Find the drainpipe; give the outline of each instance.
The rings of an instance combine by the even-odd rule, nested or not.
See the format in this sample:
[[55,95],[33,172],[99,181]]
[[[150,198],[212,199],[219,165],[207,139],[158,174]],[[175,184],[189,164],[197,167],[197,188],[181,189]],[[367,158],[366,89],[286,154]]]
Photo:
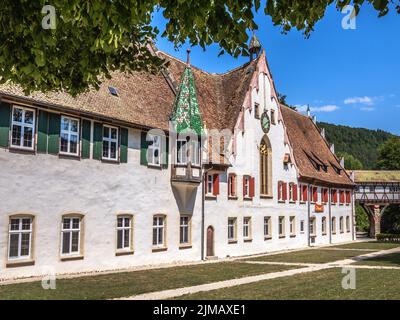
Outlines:
[[351,223],[352,231],[352,237],[353,241],[356,240],[356,234],[355,229],[356,227],[354,223],[355,221],[355,205],[354,207],[355,201],[355,197],[354,190],[351,191],[351,196],[352,202],[351,200],[352,217]]
[[308,213],[307,220],[308,218],[307,225],[307,232],[308,244],[309,248],[311,246],[310,231],[310,225],[311,207],[311,201],[312,191],[310,187],[310,184],[308,184]]
[[329,244],[332,244],[332,217],[331,219],[332,214],[331,209],[332,211],[331,205],[332,197],[331,199],[332,192],[331,194],[331,189],[329,186],[328,190],[329,194],[328,196],[329,202],[329,210],[328,215],[329,223],[328,221],[329,231]]
[[201,259],[202,261],[205,260],[205,255],[204,250],[205,246],[204,242],[205,242],[205,197],[205,189],[206,187],[205,182],[207,173],[212,170],[211,167],[210,169],[204,170],[202,177],[202,183],[201,181],[202,189],[202,200],[201,217],[202,221],[201,222]]

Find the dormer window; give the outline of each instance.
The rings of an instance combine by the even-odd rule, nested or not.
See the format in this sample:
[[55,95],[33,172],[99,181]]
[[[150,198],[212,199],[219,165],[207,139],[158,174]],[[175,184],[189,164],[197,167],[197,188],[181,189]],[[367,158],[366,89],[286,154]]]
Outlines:
[[118,97],[119,95],[117,88],[110,86],[108,86],[109,91],[111,95]]
[[179,139],[177,141],[176,163],[182,165],[186,165],[189,160],[193,166],[200,166],[201,164],[201,154],[200,141],[193,139],[191,141],[189,137],[185,138]]
[[177,142],[176,162],[177,164],[186,165],[187,163],[187,143],[186,139],[178,139]]

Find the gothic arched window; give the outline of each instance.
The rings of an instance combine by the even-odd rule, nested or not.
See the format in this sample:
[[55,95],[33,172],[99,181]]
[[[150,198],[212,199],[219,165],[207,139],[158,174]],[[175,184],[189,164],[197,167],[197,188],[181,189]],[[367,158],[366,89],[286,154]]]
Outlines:
[[272,151],[270,142],[267,136],[264,136],[260,144],[260,192],[261,196],[272,196]]

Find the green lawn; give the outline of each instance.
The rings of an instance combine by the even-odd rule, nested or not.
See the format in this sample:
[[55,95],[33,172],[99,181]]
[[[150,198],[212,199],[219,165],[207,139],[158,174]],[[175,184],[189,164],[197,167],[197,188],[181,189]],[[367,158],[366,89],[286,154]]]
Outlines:
[[279,262],[302,263],[325,263],[332,262],[349,258],[365,254],[368,252],[356,250],[342,250],[344,251],[336,250],[312,249],[308,249],[310,250],[305,250],[280,254],[276,254],[254,258],[248,259],[246,260],[251,261],[258,261]]
[[385,250],[400,247],[400,244],[392,243],[384,243],[373,241],[369,241],[371,242],[363,242],[346,244],[344,245],[340,245],[334,246],[334,248],[355,249],[362,249],[381,250]]
[[332,300],[343,299],[347,300],[358,299],[400,299],[400,281],[395,280],[400,278],[400,270],[372,270],[360,269],[356,270],[356,290],[344,290],[341,285],[342,280],[345,275],[341,273],[342,268],[334,268],[316,272],[312,272],[288,277],[273,279],[255,283],[217,290],[178,297],[178,299],[191,299],[195,300],[208,299],[260,300],[284,300],[317,299]]
[[393,267],[400,267],[400,253],[392,253],[394,254],[389,254],[384,256],[372,258],[365,260],[357,262],[356,264],[365,265],[386,266]]
[[255,265],[236,262],[223,262],[217,263],[175,267],[171,268],[129,272],[76,278],[72,279],[61,279],[56,281],[56,290],[44,290],[39,282],[25,283],[0,286],[0,299],[106,299],[123,297],[150,292],[190,286],[260,274],[281,271],[291,269],[292,267],[269,265]]

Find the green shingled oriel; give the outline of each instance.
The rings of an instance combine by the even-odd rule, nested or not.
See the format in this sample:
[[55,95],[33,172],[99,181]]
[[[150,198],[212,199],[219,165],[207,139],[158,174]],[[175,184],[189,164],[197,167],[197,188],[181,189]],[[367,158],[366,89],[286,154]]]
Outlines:
[[175,126],[177,133],[185,131],[193,131],[200,136],[203,132],[203,124],[200,112],[199,107],[193,73],[191,67],[187,66],[185,69],[181,78],[181,81],[174,105],[174,110],[171,119]]

